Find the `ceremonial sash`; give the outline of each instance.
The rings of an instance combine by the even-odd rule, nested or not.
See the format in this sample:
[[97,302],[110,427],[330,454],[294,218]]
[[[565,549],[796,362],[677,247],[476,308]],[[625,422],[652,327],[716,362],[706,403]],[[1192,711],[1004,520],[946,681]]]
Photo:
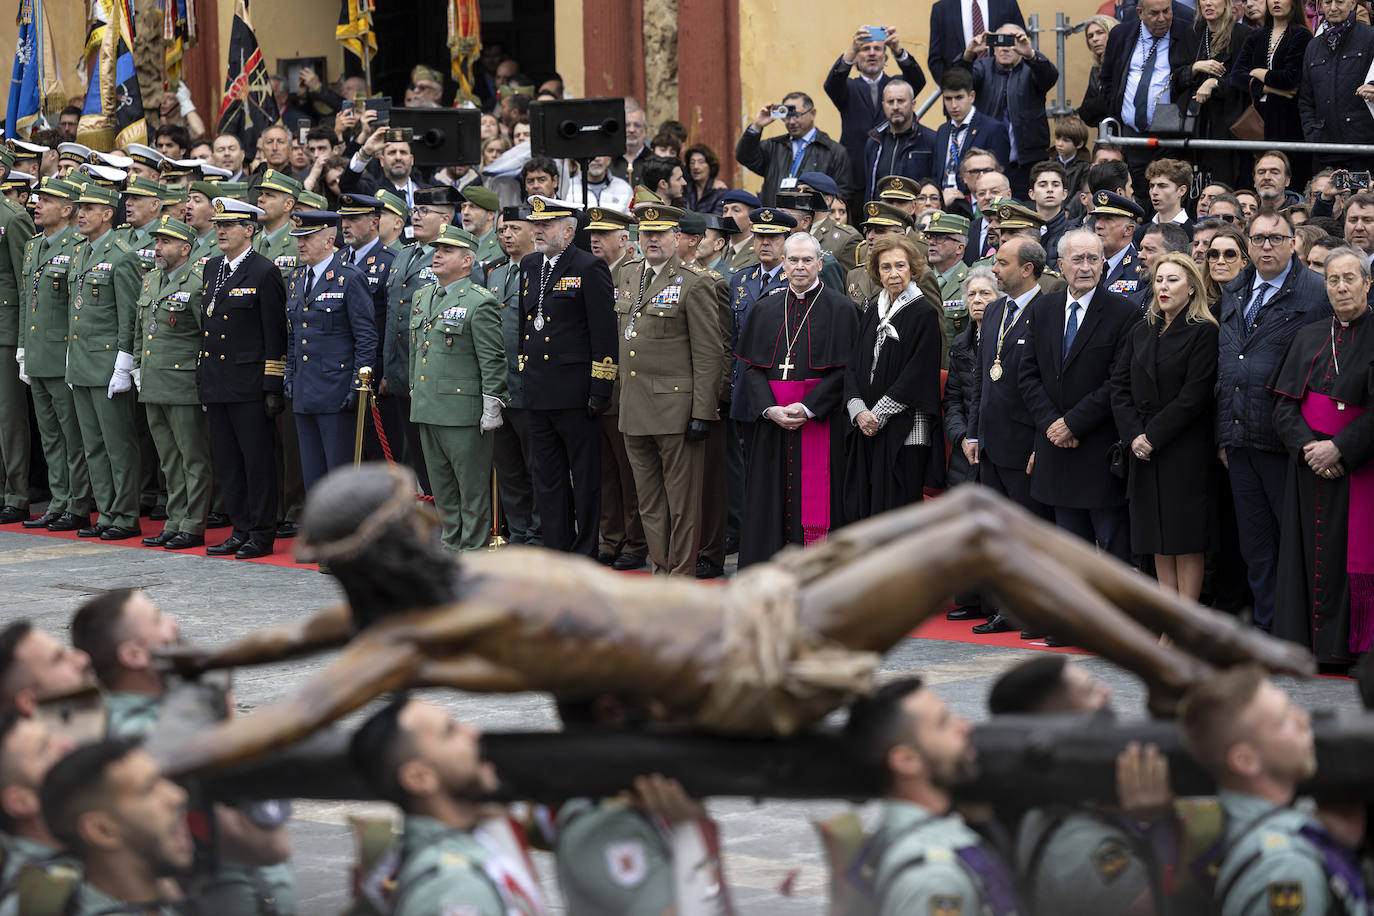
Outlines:
[[[800,438],[800,506],[804,546],[823,540],[830,528],[831,494],[830,490],[831,448],[830,420],[817,418],[804,424],[796,433]],[[819,384],[821,379],[802,380],[774,380],[769,383],[777,403],[783,406],[799,402]]]
[[[1368,650],[1374,642],[1374,531],[1368,522],[1374,515],[1374,463],[1367,462],[1364,466],[1349,473],[1349,509],[1347,521],[1347,570],[1350,610],[1349,649],[1356,653]],[[1303,418],[1314,432],[1334,436],[1367,410],[1309,390],[1304,395],[1301,407]]]

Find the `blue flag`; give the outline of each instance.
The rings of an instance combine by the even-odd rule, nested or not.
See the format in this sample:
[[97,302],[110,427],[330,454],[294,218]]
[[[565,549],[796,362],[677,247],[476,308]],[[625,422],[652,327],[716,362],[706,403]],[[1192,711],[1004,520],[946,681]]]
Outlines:
[[42,0],[21,0],[18,22],[18,37],[10,87],[5,127],[7,138],[29,137],[30,130],[41,114],[43,97],[43,69]]

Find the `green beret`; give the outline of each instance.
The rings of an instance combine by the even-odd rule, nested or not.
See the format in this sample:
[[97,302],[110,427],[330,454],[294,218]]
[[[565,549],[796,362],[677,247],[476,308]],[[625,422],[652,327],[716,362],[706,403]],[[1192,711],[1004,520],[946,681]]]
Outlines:
[[461,192],[466,200],[487,211],[498,212],[500,208],[499,200],[497,194],[488,188],[478,185],[470,185]]

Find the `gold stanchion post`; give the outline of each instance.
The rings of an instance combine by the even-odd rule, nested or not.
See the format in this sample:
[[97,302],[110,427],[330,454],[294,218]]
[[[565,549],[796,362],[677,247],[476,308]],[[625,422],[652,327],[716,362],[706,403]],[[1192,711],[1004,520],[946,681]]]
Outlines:
[[492,551],[499,550],[508,544],[507,539],[500,535],[501,525],[501,518],[497,476],[495,469],[493,467],[492,476],[492,531],[488,549]]
[[371,367],[361,367],[358,372],[359,386],[353,390],[358,392],[355,435],[354,462],[355,467],[361,464],[363,452],[363,445],[367,413],[371,408],[372,390],[370,382],[372,375]]

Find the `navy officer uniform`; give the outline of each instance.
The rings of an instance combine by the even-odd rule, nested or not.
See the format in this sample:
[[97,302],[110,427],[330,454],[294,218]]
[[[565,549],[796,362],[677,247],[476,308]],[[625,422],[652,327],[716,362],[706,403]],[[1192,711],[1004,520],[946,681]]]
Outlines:
[[[764,296],[787,285],[781,260],[771,273],[758,263],[735,271],[729,285],[729,298],[731,314],[731,353],[738,347],[740,334],[750,310]],[[731,386],[732,400],[729,415],[746,445],[752,440],[751,425],[759,414],[749,406],[743,378],[747,365],[736,357],[733,361]],[[789,214],[777,208],[765,207],[751,211],[752,235],[789,234],[797,228],[797,220]]]
[[[196,376],[201,404],[206,405],[215,470],[233,530],[227,541],[207,548],[207,554],[251,558],[270,554],[275,540],[277,513],[274,417],[284,410],[283,381],[286,346],[285,288],[278,267],[250,247],[232,260],[221,254],[206,263],[201,301],[202,346]],[[219,197],[214,199],[214,222],[259,221],[264,211],[236,199]]]
[[[1139,292],[1141,284],[1138,274],[1139,264],[1139,253],[1134,243],[1129,243],[1126,247],[1107,259],[1103,269],[1103,279],[1100,285],[1110,293],[1131,297]],[[1107,191],[1097,191],[1089,217],[1129,218],[1138,223],[1144,219],[1146,213],[1133,199]]]
[[[353,266],[361,273],[369,288],[373,299],[377,340],[376,351],[362,364],[373,368],[373,388],[378,388],[384,367],[383,338],[386,329],[388,286],[391,268],[398,253],[384,245],[379,236],[375,235],[367,243],[347,245],[339,254],[344,263]],[[395,456],[403,451],[404,428],[399,415],[395,413],[396,402],[389,397],[377,401],[384,432]],[[383,212],[383,203],[379,198],[358,194],[343,194],[337,208],[341,218],[352,216],[379,215]],[[368,418],[364,457],[368,460],[381,460],[383,455],[373,422]]]
[[[606,263],[569,241],[567,247],[551,256],[537,251],[521,259],[519,366],[524,405],[528,414],[536,502],[542,517],[545,547],[596,556],[600,510],[600,416],[609,406],[617,369],[618,340],[612,280]],[[529,198],[532,223],[577,217],[577,207],[573,203],[535,195]]]
[[[331,250],[329,255],[311,266],[303,254],[291,275],[286,308],[288,324],[285,389],[292,402],[300,446],[302,474],[307,493],[327,472],[352,461],[356,419],[358,370],[372,363],[378,349],[374,300],[362,272],[344,263],[338,252]],[[328,211],[298,211],[292,215],[291,236],[300,239],[323,231],[335,235],[340,214]]]

